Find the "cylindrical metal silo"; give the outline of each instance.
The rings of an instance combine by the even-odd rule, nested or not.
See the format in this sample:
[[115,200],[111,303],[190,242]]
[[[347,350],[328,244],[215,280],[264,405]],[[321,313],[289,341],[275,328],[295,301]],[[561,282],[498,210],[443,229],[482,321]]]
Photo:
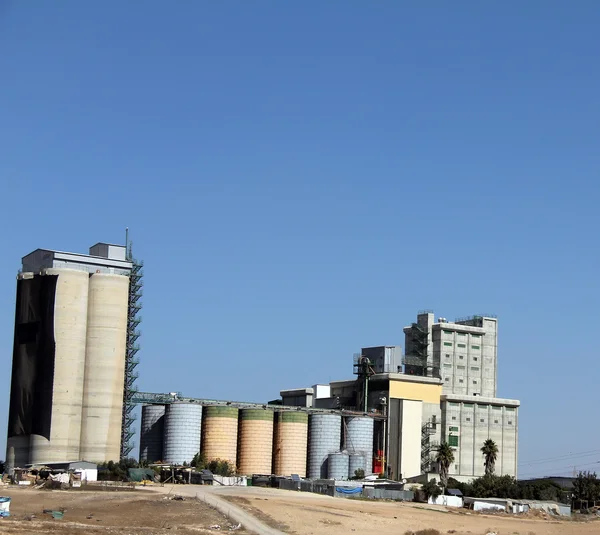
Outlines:
[[163,461],[166,463],[177,464],[190,463],[195,455],[200,451],[203,406],[194,403],[180,402],[176,402],[166,406],[164,421]]
[[351,478],[356,476],[356,470],[362,470],[366,475],[367,473],[365,459],[365,454],[361,452],[353,452],[349,454],[349,465],[348,476]]
[[[144,405],[142,408],[141,425],[140,442],[140,461],[154,462],[163,460],[164,421],[165,409],[165,405]],[[196,454],[199,450],[199,440],[198,447]]]
[[127,327],[129,280],[128,276],[100,273],[94,273],[89,278],[89,287],[87,333],[81,438],[81,459],[93,462],[102,462],[119,459],[120,451]]
[[242,409],[239,414],[239,434],[237,470],[239,474],[248,475],[256,474],[271,475],[272,463],[273,439],[273,411],[265,409]]
[[348,480],[349,464],[349,454],[346,452],[335,452],[328,455],[327,472],[328,479],[341,480]]
[[346,450],[352,453],[357,452],[363,453],[365,458],[365,467],[363,468],[367,474],[372,473],[373,461],[374,419],[362,416],[353,416],[345,418],[344,423],[344,434],[345,441],[344,445]]
[[234,466],[236,466],[237,456],[238,415],[239,411],[236,407],[220,406],[206,406],[204,413],[205,413],[202,432],[202,452],[208,461],[216,459],[226,460]]
[[[45,269],[42,277],[57,277],[53,303],[54,353],[52,392],[51,407],[47,407],[48,413],[48,424],[49,431],[48,436],[32,433],[30,437],[30,463],[35,464],[76,459],[81,459],[80,442],[86,349],[86,335],[88,300],[88,272],[59,268]],[[39,306],[51,307],[50,296],[45,297],[49,300]]]
[[282,411],[277,413],[274,436],[273,467],[273,474],[289,476],[295,473],[301,477],[306,477],[308,434],[308,414],[304,412],[300,412]]
[[308,477],[315,479],[328,477],[328,471],[327,467],[329,454],[339,451],[341,443],[341,416],[336,414],[311,414],[309,422],[309,441],[308,464]]

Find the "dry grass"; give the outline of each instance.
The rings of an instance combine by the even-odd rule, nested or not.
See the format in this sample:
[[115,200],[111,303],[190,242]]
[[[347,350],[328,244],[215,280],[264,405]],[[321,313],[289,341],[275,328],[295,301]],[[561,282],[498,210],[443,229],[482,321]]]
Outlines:
[[441,534],[438,530],[431,528],[427,529],[421,530],[415,532],[411,531],[406,531],[404,535],[441,535]]

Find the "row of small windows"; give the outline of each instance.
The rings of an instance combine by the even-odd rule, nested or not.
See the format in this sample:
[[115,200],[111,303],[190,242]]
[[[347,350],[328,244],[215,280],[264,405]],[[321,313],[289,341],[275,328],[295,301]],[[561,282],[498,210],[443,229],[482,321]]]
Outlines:
[[[453,343],[451,342],[444,342],[444,346],[451,347],[452,347]],[[472,345],[471,348],[475,350],[479,350],[481,346],[477,345]],[[466,348],[466,344],[457,343],[457,347],[462,348]]]
[[[447,359],[451,358],[451,355],[449,354],[445,354],[445,356]],[[472,359],[474,361],[478,361],[478,357],[473,356]],[[458,358],[462,360],[464,359],[464,355],[459,355]]]
[[[471,422],[471,417],[466,417],[465,420],[467,422]],[[485,419],[484,418],[480,418],[480,423],[485,423]],[[508,420],[507,423],[507,425],[512,425],[512,420]],[[452,420],[456,422],[457,418],[456,416],[452,416]],[[494,424],[499,424],[499,420],[495,419],[494,422]]]
[[[452,335],[456,332],[455,331],[447,330],[443,330],[444,334]],[[471,337],[474,338],[481,338],[482,335],[480,334],[471,334]],[[460,337],[466,337],[466,333],[464,333],[458,332],[460,333],[455,333]]]
[[[463,384],[464,382],[463,378],[459,378],[458,380],[459,384]],[[449,382],[450,381],[450,377],[445,377],[445,382]],[[473,384],[476,385],[478,384],[477,380],[473,380]]]

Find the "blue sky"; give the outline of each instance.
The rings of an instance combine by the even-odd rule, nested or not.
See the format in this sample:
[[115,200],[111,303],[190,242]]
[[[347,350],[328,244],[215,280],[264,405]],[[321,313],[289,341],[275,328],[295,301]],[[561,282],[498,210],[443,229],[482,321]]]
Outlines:
[[404,343],[402,329],[424,307],[448,318],[488,312],[499,315],[499,396],[521,399],[520,428],[521,473],[525,476],[595,467],[600,431],[588,414],[597,402],[597,349],[593,342],[599,321],[597,265],[600,76],[598,69],[600,10],[595,1],[463,2],[218,2],[182,1],[24,2],[0,1],[0,188],[3,259],[0,265],[0,355],[6,371],[0,405],[0,429],[5,428],[9,393],[16,272],[22,256],[39,247],[85,252],[96,241],[123,242],[125,226],[131,229],[136,255],[146,263],[139,389],[160,392],[178,390],[190,396],[260,401],[275,398],[281,389],[352,377],[352,354],[362,346]]

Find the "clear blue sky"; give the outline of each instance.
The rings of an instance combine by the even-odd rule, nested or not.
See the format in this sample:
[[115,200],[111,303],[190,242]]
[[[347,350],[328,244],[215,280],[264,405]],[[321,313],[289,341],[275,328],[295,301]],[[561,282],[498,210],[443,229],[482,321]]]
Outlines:
[[[0,351],[5,372],[0,407],[0,430],[5,428],[9,391],[16,273],[22,256],[39,247],[85,252],[96,241],[123,242],[125,226],[131,227],[136,255],[146,262],[140,390],[180,391],[190,396],[260,401],[275,398],[281,389],[352,377],[352,354],[364,345],[404,344],[402,329],[423,307],[449,318],[483,312],[500,316],[499,396],[521,399],[520,428],[521,472],[524,476],[592,467],[600,458],[600,431],[592,415],[597,404],[599,299],[597,238],[600,155],[599,5],[596,1],[460,2],[330,1],[326,2],[76,1],[46,2],[0,1],[0,221],[3,231],[0,277]],[[566,455],[546,464],[528,463]]]

